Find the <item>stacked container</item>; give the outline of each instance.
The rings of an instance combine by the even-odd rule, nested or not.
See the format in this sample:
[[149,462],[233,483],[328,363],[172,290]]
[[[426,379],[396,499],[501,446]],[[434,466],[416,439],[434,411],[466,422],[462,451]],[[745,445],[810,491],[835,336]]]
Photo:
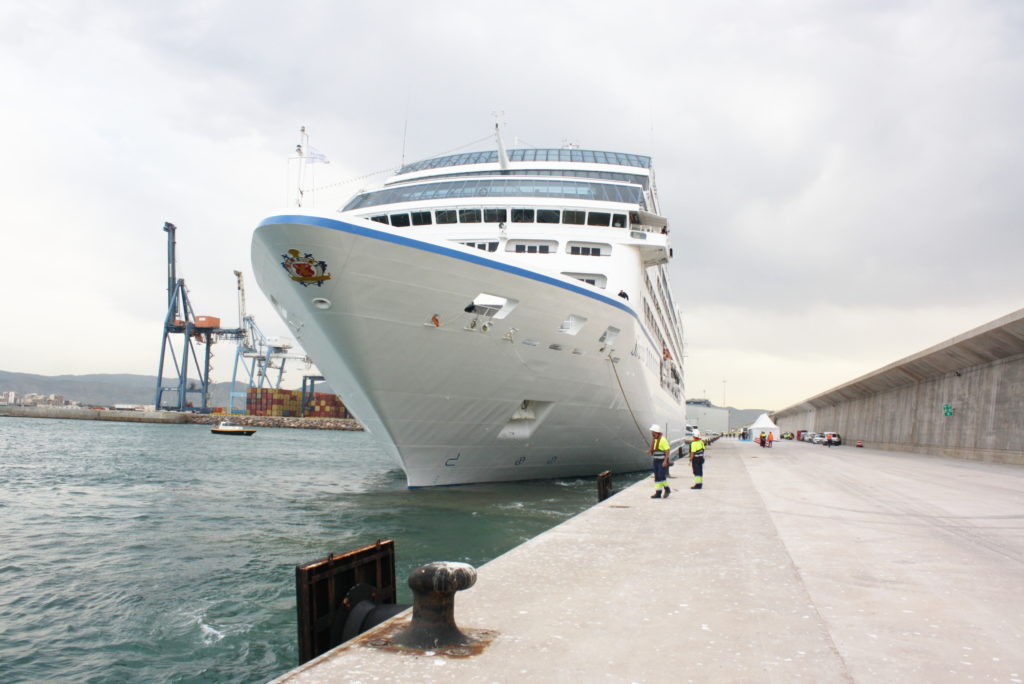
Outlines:
[[[246,411],[249,415],[285,417],[297,417],[302,415],[302,392],[298,390],[267,389],[249,388],[247,395]],[[348,418],[349,414],[340,399],[335,395],[315,392],[306,408],[306,417],[330,418]]]

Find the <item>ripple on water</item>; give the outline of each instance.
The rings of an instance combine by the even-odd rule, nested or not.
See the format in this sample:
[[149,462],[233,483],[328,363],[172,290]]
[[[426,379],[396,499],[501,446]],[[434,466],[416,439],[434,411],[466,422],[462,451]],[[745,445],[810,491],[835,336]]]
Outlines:
[[17,451],[0,447],[0,504],[5,510],[0,519],[0,574],[4,587],[0,600],[0,655],[5,681],[148,682],[263,682],[296,665],[294,565],[388,538],[395,539],[401,602],[410,601],[403,579],[415,567],[434,560],[459,560],[479,565],[592,504],[595,497],[592,479],[408,490],[403,476],[363,433],[262,429],[248,441],[211,439],[205,427],[4,418],[0,423],[0,445],[18,444]]

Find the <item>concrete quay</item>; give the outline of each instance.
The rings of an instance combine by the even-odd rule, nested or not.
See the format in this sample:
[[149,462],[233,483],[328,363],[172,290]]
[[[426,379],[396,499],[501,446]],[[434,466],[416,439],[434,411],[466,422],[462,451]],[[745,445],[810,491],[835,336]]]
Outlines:
[[189,422],[189,414],[180,412],[160,411],[102,410],[77,407],[38,406],[5,406],[0,408],[0,417],[17,417],[86,420],[99,420],[121,422],[143,422],[150,423],[183,424]]
[[275,680],[280,683],[351,682],[1024,682],[1024,466],[844,446],[831,448],[783,440],[770,449],[726,439],[708,449],[704,490],[694,492],[684,467],[674,467],[669,500],[651,500],[652,482],[646,479],[479,568],[477,585],[456,595],[455,618],[464,631],[491,630],[497,634],[479,654],[459,657],[428,652],[396,652],[380,644],[408,612]]

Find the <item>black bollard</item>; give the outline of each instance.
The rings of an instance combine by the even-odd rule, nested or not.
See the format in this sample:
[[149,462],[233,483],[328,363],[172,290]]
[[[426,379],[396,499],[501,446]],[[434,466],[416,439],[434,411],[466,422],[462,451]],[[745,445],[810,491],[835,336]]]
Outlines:
[[404,647],[427,650],[469,644],[474,641],[460,631],[454,620],[454,598],[455,592],[472,587],[476,581],[476,571],[470,564],[454,562],[434,562],[414,570],[409,576],[408,583],[414,593],[413,616],[410,626],[392,639],[394,643]]
[[600,473],[597,477],[597,497],[599,502],[603,501],[611,496],[614,492],[612,486],[612,474],[610,470]]

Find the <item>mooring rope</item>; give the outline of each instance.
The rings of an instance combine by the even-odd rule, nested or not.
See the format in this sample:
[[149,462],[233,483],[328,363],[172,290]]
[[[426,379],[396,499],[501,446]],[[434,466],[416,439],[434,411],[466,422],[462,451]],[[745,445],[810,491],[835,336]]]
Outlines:
[[612,367],[612,369],[628,410],[641,437],[646,442],[646,433],[640,425],[631,407],[620,378],[616,368],[616,363],[612,357],[612,353],[610,350],[608,357]]

